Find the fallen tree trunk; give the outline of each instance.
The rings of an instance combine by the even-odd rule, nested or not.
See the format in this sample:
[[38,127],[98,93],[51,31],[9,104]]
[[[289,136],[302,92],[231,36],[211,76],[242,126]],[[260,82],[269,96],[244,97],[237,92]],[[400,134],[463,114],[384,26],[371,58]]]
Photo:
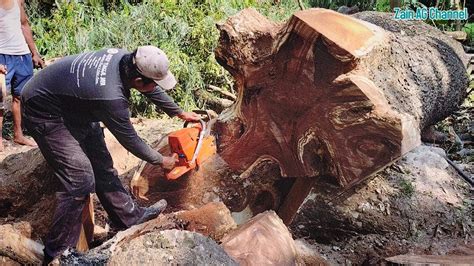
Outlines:
[[32,234],[34,239],[44,235],[51,221],[55,205],[55,192],[60,186],[59,180],[55,178],[53,172],[49,167],[38,149],[33,149],[26,152],[9,155],[0,164],[0,217],[22,217],[22,221],[29,221],[34,230]]
[[396,21],[388,14],[369,12],[358,13],[354,16],[375,24],[369,23],[324,9],[314,9],[298,12],[283,26],[269,21],[252,9],[248,9],[231,18],[219,28],[221,32],[220,43],[216,51],[217,60],[235,77],[239,98],[235,105],[221,115],[217,130],[219,138],[219,154],[243,179],[252,176],[260,165],[271,162],[278,165],[282,177],[304,177],[295,183],[296,191],[290,191],[288,201],[279,212],[288,223],[302,200],[295,203],[294,197],[307,194],[315,177],[325,177],[344,188],[350,187],[376,172],[420,144],[420,131],[444,118],[455,110],[466,94],[467,79],[465,75],[467,60],[461,46],[438,30],[424,23]]
[[385,27],[392,32],[362,21],[327,10],[313,9],[296,13],[287,24],[280,26],[271,22],[250,8],[230,19],[220,27],[221,33],[220,44],[216,51],[217,60],[234,76],[239,94],[238,104],[220,117],[221,124],[217,132],[220,138],[220,154],[231,167],[241,172],[249,172],[262,161],[269,160],[277,162],[284,177],[307,177],[328,175],[334,177],[340,185],[347,186],[373,173],[419,144],[419,133],[425,127],[442,119],[455,110],[465,95],[467,80],[465,73],[467,61],[460,45],[452,41],[441,32],[423,23],[398,22],[391,19],[390,14],[362,13],[357,16]]
[[438,30],[422,22],[394,21],[391,14],[364,11],[351,17],[328,10],[314,9],[297,12],[287,23],[279,24],[270,21],[252,9],[245,9],[219,26],[220,36],[216,59],[233,75],[238,96],[235,104],[220,115],[215,126],[219,154],[199,170],[178,181],[164,181],[159,169],[150,165],[146,166],[140,178],[149,182],[158,179],[155,190],[157,196],[178,199],[177,205],[199,205],[208,200],[222,200],[233,212],[250,211],[250,216],[268,209],[277,210],[285,223],[289,223],[311,189],[323,180],[340,187],[334,197],[372,175],[420,144],[420,131],[453,113],[465,96],[467,84],[466,70],[467,60],[461,45]]

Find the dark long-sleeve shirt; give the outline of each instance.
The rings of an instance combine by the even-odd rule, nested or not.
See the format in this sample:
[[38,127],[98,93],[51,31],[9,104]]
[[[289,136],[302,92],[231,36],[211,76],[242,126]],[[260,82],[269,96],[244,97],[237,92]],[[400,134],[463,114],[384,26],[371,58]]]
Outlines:
[[[25,86],[22,93],[23,111],[30,119],[40,121],[62,121],[77,124],[102,121],[122,145],[133,154],[141,159],[154,164],[162,163],[163,157],[140,138],[131,124],[129,106],[130,88],[125,87],[121,79],[119,68],[120,59],[128,52],[124,50],[111,48],[67,57],[60,60],[36,74]],[[159,86],[153,92],[143,94],[170,116],[175,116],[183,111]]]

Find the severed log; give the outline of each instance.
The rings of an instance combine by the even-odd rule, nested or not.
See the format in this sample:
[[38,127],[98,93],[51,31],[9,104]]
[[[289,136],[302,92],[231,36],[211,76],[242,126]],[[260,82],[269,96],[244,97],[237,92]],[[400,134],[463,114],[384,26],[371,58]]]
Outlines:
[[[296,13],[285,26],[278,26],[251,9],[246,9],[220,27],[221,33],[220,44],[216,51],[217,60],[234,76],[239,94],[238,104],[220,117],[220,155],[234,169],[248,172],[261,161],[272,160],[278,163],[283,177],[333,176],[343,186],[347,186],[373,173],[419,144],[420,132],[423,128],[442,119],[455,110],[465,95],[467,80],[465,76],[466,59],[461,47],[435,29],[425,24],[395,22],[401,31],[406,26],[405,35],[390,32],[371,24],[324,9],[313,9]],[[374,18],[373,22],[390,24],[390,14],[361,13],[360,17]],[[416,38],[417,31],[426,31],[427,37]]]
[[38,149],[32,149],[26,152],[13,154],[6,157],[0,164],[0,217],[21,217],[21,221],[29,221],[33,229],[32,238],[36,239],[44,235],[47,231],[51,220],[55,205],[55,191],[60,188],[60,183],[58,179],[54,177],[53,172],[46,162]]
[[290,223],[295,213],[312,188],[323,181],[338,185],[340,189],[333,198],[372,175],[420,144],[420,132],[455,111],[465,96],[468,81],[466,71],[468,60],[461,45],[440,31],[422,22],[393,20],[392,14],[369,12],[357,13],[352,17],[323,9],[312,9],[296,12],[285,24],[278,24],[270,21],[253,9],[245,9],[219,26],[220,34],[219,44],[215,51],[217,60],[233,75],[238,96],[235,104],[220,115],[214,129],[217,138],[218,154],[197,171],[177,181],[170,182],[163,180],[159,168],[148,165],[143,169],[141,177],[148,186],[154,178],[155,190],[147,188],[159,198],[176,199],[171,205],[201,205],[212,195],[214,200],[221,200],[234,212],[249,211],[254,214],[269,209],[277,210],[285,223]]
[[[225,162],[243,178],[255,175],[255,167],[272,162],[278,165],[282,177],[312,178],[324,177],[346,189],[358,183],[420,144],[420,131],[444,118],[455,110],[466,94],[467,79],[466,74],[467,59],[460,45],[438,30],[424,23],[392,20],[391,14],[364,12],[355,15],[358,19],[322,9],[312,9],[298,12],[284,25],[273,23],[252,9],[246,9],[219,26],[221,34],[216,53],[217,60],[233,75],[239,96],[236,104],[221,115],[216,130],[219,137],[219,154]],[[289,202],[282,206],[293,205],[279,211],[288,223],[301,202],[295,202],[292,195],[308,194],[311,182],[306,181],[295,191],[290,191]]]

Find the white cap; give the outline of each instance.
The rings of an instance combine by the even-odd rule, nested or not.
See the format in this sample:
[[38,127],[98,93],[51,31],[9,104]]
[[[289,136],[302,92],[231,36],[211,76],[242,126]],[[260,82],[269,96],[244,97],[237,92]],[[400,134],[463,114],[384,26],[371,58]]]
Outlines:
[[134,60],[136,66],[139,73],[148,78],[152,79],[161,87],[165,90],[169,90],[175,87],[177,81],[174,76],[169,70],[169,61],[165,53],[160,49],[154,46],[148,45],[150,46],[142,46],[138,47]]

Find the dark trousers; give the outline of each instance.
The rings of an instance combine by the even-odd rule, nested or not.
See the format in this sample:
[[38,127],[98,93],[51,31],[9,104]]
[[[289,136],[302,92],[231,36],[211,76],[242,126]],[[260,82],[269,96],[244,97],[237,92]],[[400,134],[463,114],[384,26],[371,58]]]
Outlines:
[[89,194],[95,191],[100,201],[113,223],[120,227],[130,227],[143,215],[144,210],[135,203],[123,186],[118,178],[117,172],[113,167],[112,158],[106,147],[103,132],[98,123],[93,123],[77,125],[69,124],[62,121],[46,121],[38,122],[24,115],[24,124],[37,143],[48,164],[53,168],[55,176],[62,182],[63,190],[56,193],[57,204],[50,230],[45,240],[45,253],[54,258],[68,247],[75,247],[79,237],[81,228],[81,213]]

